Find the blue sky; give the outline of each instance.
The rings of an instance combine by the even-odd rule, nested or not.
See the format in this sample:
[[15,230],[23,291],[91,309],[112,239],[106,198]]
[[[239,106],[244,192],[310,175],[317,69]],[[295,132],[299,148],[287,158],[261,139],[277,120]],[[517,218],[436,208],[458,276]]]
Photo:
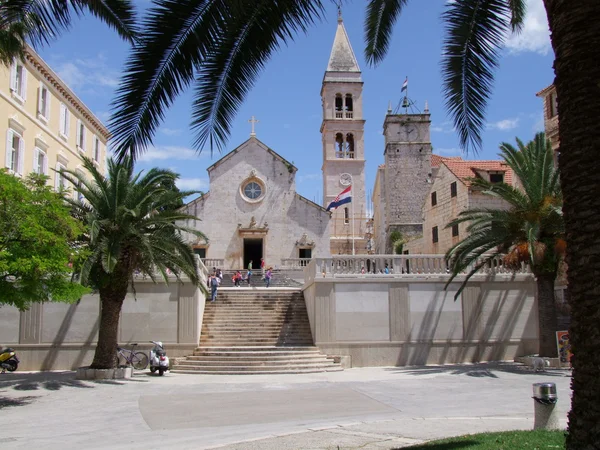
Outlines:
[[[250,136],[249,118],[253,115],[260,121],[256,127],[257,137],[298,167],[297,192],[318,203],[322,203],[321,164],[321,83],[328,60],[337,25],[337,11],[332,1],[328,6],[327,20],[310,28],[308,35],[299,35],[293,43],[280,49],[267,64],[262,74],[238,113],[226,151],[231,151]],[[389,101],[395,106],[401,99],[400,86],[408,75],[410,96],[421,110],[428,100],[432,122],[432,143],[435,153],[445,156],[461,155],[458,140],[444,108],[440,71],[443,28],[440,19],[446,0],[410,1],[397,23],[387,58],[376,68],[368,67],[363,58],[363,35],[364,1],[356,0],[345,5],[343,12],[344,22],[361,69],[364,82],[363,100],[365,124],[365,151],[367,162],[367,193],[373,188],[376,167],[383,162],[383,143],[382,126]],[[526,141],[543,128],[542,101],[534,94],[553,82],[553,58],[542,0],[528,0],[528,15],[524,32],[518,37],[510,37],[497,71],[493,97],[488,106],[483,150],[478,154],[462,155],[466,159],[496,159],[500,142],[513,142],[516,135]],[[37,49],[40,54],[97,116],[106,123],[110,114],[110,102],[118,85],[128,48],[110,29],[92,17],[85,17],[75,21],[71,30],[48,46]],[[151,147],[139,162],[140,169],[158,166],[173,169],[181,175],[179,186],[185,189],[209,190],[207,168],[223,155],[206,149],[199,153],[191,147],[194,138],[189,129],[192,94],[191,90],[178,99],[169,111]]]

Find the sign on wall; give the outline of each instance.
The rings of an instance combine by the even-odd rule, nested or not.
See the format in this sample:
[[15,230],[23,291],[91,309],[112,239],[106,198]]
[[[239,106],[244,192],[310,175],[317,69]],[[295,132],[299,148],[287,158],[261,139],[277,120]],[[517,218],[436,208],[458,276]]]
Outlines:
[[570,343],[568,331],[557,331],[556,333],[558,353],[560,364],[561,366],[566,365],[570,365],[572,356]]

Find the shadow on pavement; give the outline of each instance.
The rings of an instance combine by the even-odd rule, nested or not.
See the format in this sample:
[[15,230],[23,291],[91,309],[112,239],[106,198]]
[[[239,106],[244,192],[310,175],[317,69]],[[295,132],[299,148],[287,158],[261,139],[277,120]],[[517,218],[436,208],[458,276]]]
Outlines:
[[528,366],[522,364],[510,362],[491,362],[489,363],[461,364],[438,365],[399,367],[388,368],[387,370],[393,372],[401,372],[405,374],[418,376],[423,375],[439,374],[462,375],[481,378],[485,377],[492,378],[499,378],[494,372],[502,372],[514,374],[530,375],[534,374],[538,376],[555,377],[567,377],[571,375],[570,370],[560,369],[548,369],[536,372]]
[[124,385],[131,381],[138,382],[148,382],[142,374],[136,375],[132,378],[127,380],[113,380],[109,379],[101,380],[75,380],[75,371],[53,371],[51,372],[17,372],[0,374],[0,389],[11,388],[18,391],[33,391],[42,390],[57,391],[64,387],[81,388],[87,389],[94,388],[94,385]]
[[0,396],[0,410],[4,408],[18,406],[23,406],[28,404],[32,402],[37,396],[32,396],[16,398],[12,398],[4,397]]

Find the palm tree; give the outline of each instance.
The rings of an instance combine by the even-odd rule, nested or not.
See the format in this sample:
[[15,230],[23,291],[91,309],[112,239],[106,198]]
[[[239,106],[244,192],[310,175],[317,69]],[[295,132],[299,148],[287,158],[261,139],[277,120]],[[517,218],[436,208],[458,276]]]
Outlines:
[[169,189],[177,175],[168,170],[152,169],[145,174],[134,174],[134,166],[131,157],[118,164],[112,159],[108,161],[108,177],[104,177],[91,159],[83,157],[83,167],[91,174],[92,180],[87,180],[81,172],[62,170],[61,174],[75,186],[75,190],[81,194],[83,200],[69,199],[75,215],[84,221],[89,231],[86,237],[87,256],[80,267],[80,282],[98,289],[101,306],[101,315],[98,342],[91,368],[101,369],[115,367],[115,351],[117,346],[119,317],[126,294],[136,272],[147,276],[156,282],[157,276],[168,283],[168,270],[180,280],[180,275],[184,275],[196,286],[199,282],[195,257],[190,246],[183,240],[181,233],[186,232],[206,238],[201,232],[180,225],[181,221],[196,218],[163,206],[172,204],[194,192]]
[[[200,150],[205,143],[221,147],[229,133],[233,116],[273,51],[323,16],[323,2],[319,0],[259,0],[252,2],[229,0],[156,0],[143,21],[144,36],[128,62],[122,86],[118,94],[111,126],[117,157],[138,156],[152,139],[167,109],[183,90],[194,84],[196,97],[192,112],[192,126],[197,134],[196,145]],[[600,366],[600,335],[597,330],[600,295],[596,280],[600,279],[600,223],[592,218],[600,208],[598,189],[600,127],[596,124],[600,113],[598,48],[600,44],[600,2],[596,0],[543,0],[547,12],[555,58],[555,83],[558,99],[561,179],[566,229],[568,276],[572,314],[570,332],[573,354],[573,398],[569,424],[568,449],[593,448],[600,440],[600,412],[596,405],[600,392],[596,368]],[[526,14],[524,0],[457,0],[447,3],[443,18],[446,28],[442,66],[447,107],[452,116],[463,147],[477,150],[481,144],[480,132],[484,126],[485,111],[501,49],[509,31],[519,32]],[[365,25],[367,61],[376,66],[385,56],[394,25],[408,0],[368,0]]]
[[557,323],[554,293],[554,284],[560,263],[564,256],[565,245],[564,236],[564,225],[561,208],[562,202],[558,171],[554,166],[552,149],[544,134],[539,132],[534,140],[525,145],[517,139],[518,149],[507,143],[500,144],[500,154],[517,177],[521,186],[514,186],[504,183],[493,184],[480,178],[471,179],[471,187],[503,200],[509,205],[508,209],[473,208],[462,211],[447,227],[467,223],[467,237],[450,248],[446,255],[452,269],[452,275],[446,286],[459,274],[469,269],[466,278],[454,298],[458,298],[470,277],[499,256],[503,256],[503,261],[506,266],[517,269],[524,263],[530,267],[536,279],[539,317],[539,356],[555,357],[557,353],[555,338]]
[[1,0],[0,5],[0,64],[10,65],[14,57],[22,57],[28,39],[34,45],[47,43],[69,27],[72,21],[72,15],[82,15],[86,10],[104,22],[112,28],[124,39],[132,43],[136,41],[136,30],[134,9],[130,0],[93,1],[89,0]]

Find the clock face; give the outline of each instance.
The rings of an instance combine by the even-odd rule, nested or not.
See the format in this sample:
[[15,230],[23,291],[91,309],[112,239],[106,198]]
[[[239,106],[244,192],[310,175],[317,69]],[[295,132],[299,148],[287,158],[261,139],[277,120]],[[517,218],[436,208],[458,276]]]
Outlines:
[[340,175],[340,184],[344,186],[347,186],[351,184],[352,182],[352,177],[351,175],[347,173],[344,173]]
[[418,141],[420,137],[419,130],[417,126],[409,124],[407,124],[402,127],[400,132],[402,137],[407,142],[409,142]]

